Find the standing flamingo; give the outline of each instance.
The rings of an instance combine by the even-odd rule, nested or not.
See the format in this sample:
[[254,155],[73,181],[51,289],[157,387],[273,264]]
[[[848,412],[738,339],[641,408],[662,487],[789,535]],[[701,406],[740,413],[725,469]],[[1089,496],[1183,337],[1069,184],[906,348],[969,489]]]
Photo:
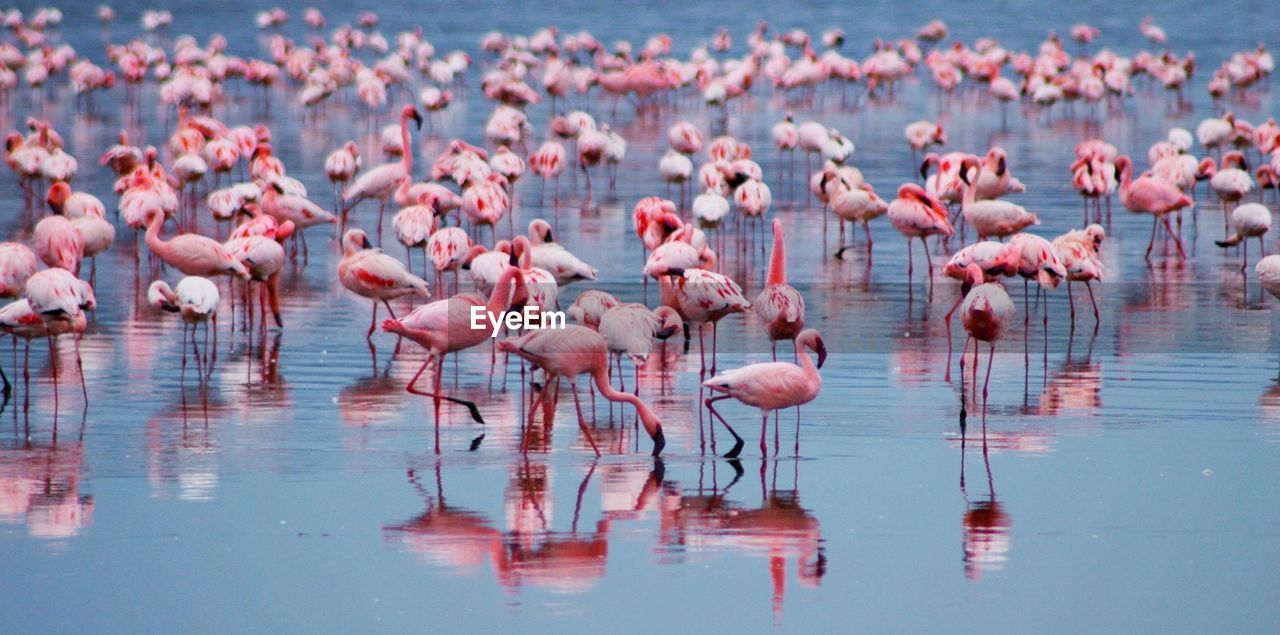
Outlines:
[[[966,270],[967,281],[971,288],[961,307],[962,324],[968,334],[960,359],[962,380],[964,375],[964,356],[967,352],[969,339],[988,343],[990,347],[988,366],[983,389],[983,419],[985,423],[986,403],[995,345],[1007,329],[1015,312],[1015,308],[1006,291],[998,282],[984,282],[984,271],[975,263],[971,263]],[[975,391],[978,363],[978,345],[975,341],[974,361]]]
[[404,150],[400,162],[382,164],[360,175],[352,185],[346,189],[343,195],[344,201],[341,216],[341,225],[346,227],[348,212],[361,201],[368,198],[377,198],[380,203],[378,223],[378,231],[381,235],[382,220],[387,201],[406,180],[412,181],[413,167],[413,154],[408,122],[411,117],[419,130],[422,124],[422,116],[414,106],[406,105],[402,110],[400,120],[401,137]]
[[[340,188],[344,186],[355,176],[361,165],[361,160],[358,148],[354,142],[348,141],[340,148],[329,154],[324,165],[326,175],[333,187],[334,209],[339,209]],[[343,226],[339,228],[340,232],[345,231],[345,223],[347,216],[344,209],[342,219]]]
[[1133,168],[1131,159],[1127,156],[1120,156],[1114,164],[1121,182],[1119,191],[1122,203],[1132,212],[1151,214],[1153,219],[1152,231],[1144,257],[1149,258],[1153,247],[1157,223],[1163,223],[1167,232],[1174,240],[1180,257],[1185,259],[1186,255],[1180,239],[1173,231],[1167,215],[1194,204],[1192,200],[1181,192],[1176,186],[1151,176],[1143,176],[1135,180],[1130,179]]
[[198,326],[203,325],[205,329],[206,358],[209,357],[209,325],[211,321],[215,333],[214,346],[216,347],[217,312],[220,296],[216,285],[207,278],[196,276],[186,276],[173,289],[163,280],[155,280],[148,289],[148,305],[167,311],[180,314],[183,320],[183,334],[182,369],[184,373],[187,363],[187,334],[190,327],[190,341],[197,359],[197,369],[203,381],[203,363],[196,341],[195,331]]
[[625,383],[621,378],[623,354],[631,357],[634,369],[634,389],[638,396],[640,367],[645,364],[653,349],[653,338],[665,340],[682,327],[682,319],[674,309],[664,306],[651,310],[643,304],[627,303],[609,308],[601,315],[596,329],[604,339],[611,355],[616,359],[620,383],[625,391]]
[[[518,268],[509,265],[502,271],[486,302],[482,303],[473,294],[462,294],[421,305],[402,319],[388,319],[383,322],[382,329],[413,341],[426,348],[429,356],[406,386],[408,393],[435,398],[437,405],[441,399],[466,406],[476,423],[485,424],[475,402],[444,395],[441,386],[445,356],[476,346],[493,336],[494,329],[490,321],[510,307],[510,299],[522,284]],[[432,363],[435,367],[431,392],[415,389],[417,381]],[[478,306],[484,307],[486,315],[481,328],[473,328],[472,308]],[[439,452],[438,426],[439,422],[437,409],[436,428],[436,447]]]
[[[660,419],[638,396],[613,389],[608,380],[609,352],[606,342],[600,334],[586,327],[568,324],[564,329],[535,330],[519,337],[500,341],[499,349],[516,355],[542,369],[549,379],[563,377],[568,379],[575,402],[580,428],[596,455],[600,455],[583,415],[577,391],[577,376],[584,374],[589,375],[601,395],[612,402],[626,402],[635,407],[641,423],[653,441],[652,455],[656,457],[660,454],[666,443]],[[539,395],[539,401],[546,398],[545,391]]]
[[235,256],[230,253],[221,243],[202,235],[190,233],[180,234],[168,240],[162,240],[159,235],[160,228],[164,221],[164,214],[159,208],[151,208],[146,213],[146,229],[145,239],[148,249],[168,265],[189,276],[209,276],[232,275],[245,280],[249,278],[248,272]]
[[776,342],[782,340],[794,340],[803,329],[804,325],[805,311],[804,299],[796,289],[787,283],[785,245],[784,233],[781,220],[774,218],[772,225],[774,243],[765,287],[757,297],[753,305],[754,310],[762,322],[767,336],[771,344],[773,360],[777,361]]
[[892,225],[908,239],[908,278],[913,274],[913,261],[911,255],[911,242],[917,238],[921,240],[927,260],[930,279],[932,278],[932,264],[926,238],[933,235],[953,236],[954,231],[949,221],[947,212],[940,202],[932,197],[919,185],[907,183],[900,186],[897,199],[890,203],[887,213]]
[[786,362],[768,362],[752,364],[725,372],[706,380],[702,385],[710,390],[724,394],[708,398],[704,402],[710,411],[735,438],[735,446],[724,455],[729,458],[738,457],[745,442],[713,406],[716,401],[732,398],[746,405],[759,408],[762,416],[762,425],[760,446],[762,455],[767,455],[766,432],[769,416],[773,411],[804,405],[814,400],[821,390],[822,380],[819,370],[824,365],[827,355],[825,344],[818,330],[810,328],[800,332],[795,341],[797,349],[804,347],[817,354],[816,365],[807,352],[801,355],[799,365]]
[[359,229],[351,229],[344,234],[343,243],[344,256],[337,268],[339,280],[346,288],[356,294],[373,300],[373,312],[366,340],[370,340],[375,329],[379,302],[385,305],[392,318],[397,317],[388,301],[409,295],[416,295],[423,298],[430,298],[427,282],[411,273],[399,260],[373,247],[364,231]]
[[[55,357],[55,337],[65,333],[74,333],[77,364],[81,376],[82,392],[87,405],[87,387],[84,382],[83,369],[80,355],[79,338],[84,326],[77,326],[83,321],[83,312],[96,309],[96,300],[91,287],[68,270],[56,267],[37,272],[28,279],[23,292],[23,297],[29,304],[31,311],[43,321],[47,332],[51,358]],[[52,363],[53,372],[55,412],[58,404],[58,376],[56,363]]]
[[1225,239],[1214,243],[1221,247],[1227,247],[1242,244],[1244,245],[1241,268],[1242,272],[1246,269],[1248,260],[1247,253],[1247,238],[1257,238],[1261,253],[1265,254],[1265,249],[1263,237],[1269,230],[1272,222],[1271,213],[1268,208],[1260,203],[1247,203],[1235,207],[1231,213],[1231,221],[1235,231]]

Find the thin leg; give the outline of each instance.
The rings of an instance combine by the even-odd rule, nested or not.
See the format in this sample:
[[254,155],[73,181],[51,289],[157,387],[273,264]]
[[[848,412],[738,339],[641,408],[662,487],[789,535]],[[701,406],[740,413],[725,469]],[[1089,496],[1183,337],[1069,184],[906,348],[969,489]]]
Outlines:
[[743,440],[714,407],[713,403],[731,397],[728,395],[720,395],[718,396],[705,399],[704,403],[712,415],[721,422],[724,427],[728,430],[735,440],[735,444],[733,448],[723,456],[726,458],[735,458],[740,455],[742,449],[744,444]]
[[571,391],[573,395],[579,423],[581,429],[589,444],[597,457],[602,456],[593,439],[582,411],[579,396],[576,387],[576,379],[571,379],[570,382]]

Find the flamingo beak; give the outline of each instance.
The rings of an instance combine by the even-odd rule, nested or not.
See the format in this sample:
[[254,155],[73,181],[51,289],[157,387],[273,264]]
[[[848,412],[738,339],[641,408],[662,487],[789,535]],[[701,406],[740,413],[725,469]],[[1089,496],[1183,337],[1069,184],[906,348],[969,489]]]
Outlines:
[[996,171],[998,175],[1003,176],[1006,171],[1007,167],[1007,162],[1005,157],[1000,157]]
[[544,234],[543,239],[546,242],[554,242],[553,234],[549,228]]
[[657,275],[667,275],[675,277],[683,277],[685,273],[685,269],[681,268],[674,268],[668,267],[663,271],[656,272]]
[[422,115],[415,108],[410,115],[414,119],[417,129],[420,131],[424,121]]
[[679,327],[675,326],[671,326],[669,327],[665,327],[656,332],[655,335],[656,339],[664,340],[668,339],[676,333]]
[[828,353],[825,343],[821,337],[816,339],[815,345],[818,357],[817,364],[817,368],[821,369],[826,360]]
[[372,249],[373,245],[366,235],[362,240],[362,247],[365,249]]

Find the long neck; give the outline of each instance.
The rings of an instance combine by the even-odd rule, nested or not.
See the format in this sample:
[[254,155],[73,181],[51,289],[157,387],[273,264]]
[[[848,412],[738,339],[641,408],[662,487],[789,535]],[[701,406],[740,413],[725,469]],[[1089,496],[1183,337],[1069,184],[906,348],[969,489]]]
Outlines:
[[[973,205],[976,201],[976,192],[978,182],[983,170],[981,162],[979,163],[973,174],[969,183],[965,188],[963,200],[963,206],[967,207]],[[960,170],[968,170],[967,166],[962,165]]]
[[767,281],[768,286],[785,284],[787,279],[786,274],[786,265],[785,242],[783,233],[780,231],[774,233],[774,241]]
[[656,435],[659,429],[656,416],[639,397],[631,393],[616,390],[610,384],[606,371],[607,363],[594,368],[591,374],[600,393],[607,399],[611,401],[620,401],[628,403],[635,407],[641,421],[650,437]]
[[515,278],[517,272],[513,270],[509,269],[503,272],[494,286],[487,304],[486,308],[489,313],[499,313],[508,307],[512,296],[513,279]]
[[164,218],[163,214],[155,214],[148,223],[145,235],[145,241],[148,247],[151,251],[159,253],[167,249],[167,245],[165,241],[161,240],[159,235],[161,226],[164,222]]
[[413,153],[411,145],[411,136],[407,124],[409,117],[407,112],[401,116],[401,132],[403,153],[402,156],[402,162],[404,169],[406,175],[412,178],[413,170]]

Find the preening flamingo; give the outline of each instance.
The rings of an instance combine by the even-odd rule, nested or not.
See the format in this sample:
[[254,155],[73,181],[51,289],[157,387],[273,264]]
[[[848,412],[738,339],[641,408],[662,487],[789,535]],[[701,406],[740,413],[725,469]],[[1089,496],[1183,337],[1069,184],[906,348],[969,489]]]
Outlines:
[[930,278],[932,278],[932,264],[926,239],[933,235],[953,236],[954,231],[949,221],[947,212],[940,202],[932,197],[921,187],[911,183],[900,185],[897,198],[890,204],[887,211],[891,224],[906,237],[908,245],[908,278],[913,274],[913,261],[911,255],[911,244],[914,239],[920,239],[924,246]]
[[214,332],[213,348],[216,348],[217,312],[220,296],[216,285],[207,278],[196,276],[186,276],[173,289],[164,280],[156,280],[150,285],[147,295],[148,304],[159,309],[180,314],[183,321],[183,332],[182,369],[184,373],[187,363],[188,328],[190,331],[190,341],[197,359],[197,368],[203,380],[205,363],[202,358],[196,339],[196,328],[202,324],[205,329],[204,343],[206,351],[203,357],[216,360],[216,353],[209,346],[209,327],[211,321]]

